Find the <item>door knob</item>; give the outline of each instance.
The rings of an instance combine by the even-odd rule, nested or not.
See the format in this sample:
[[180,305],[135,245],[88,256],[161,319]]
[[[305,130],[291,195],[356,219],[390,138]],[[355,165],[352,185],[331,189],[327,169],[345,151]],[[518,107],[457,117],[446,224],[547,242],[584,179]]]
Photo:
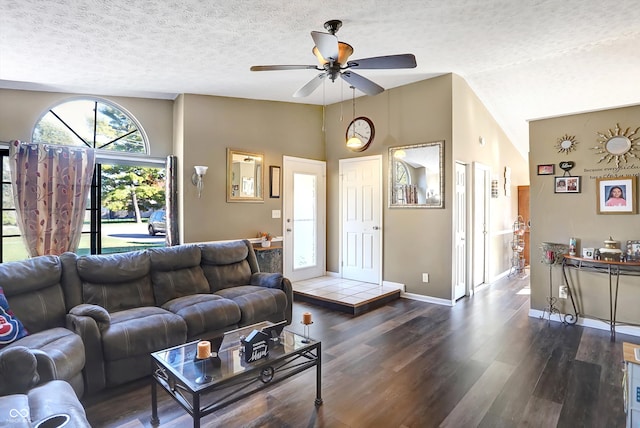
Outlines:
[[375,226],[373,226],[373,230],[379,230],[380,228],[381,227]]

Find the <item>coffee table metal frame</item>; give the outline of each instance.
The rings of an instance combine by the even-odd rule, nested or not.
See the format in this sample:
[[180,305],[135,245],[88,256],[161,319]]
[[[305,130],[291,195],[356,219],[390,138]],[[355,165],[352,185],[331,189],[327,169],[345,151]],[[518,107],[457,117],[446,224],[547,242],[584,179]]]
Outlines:
[[[188,413],[192,416],[194,428],[199,428],[201,418],[266,388],[280,382],[312,367],[316,367],[316,391],[315,406],[322,406],[321,389],[321,342],[312,340],[304,344],[305,337],[285,329],[278,340],[273,342],[267,357],[252,363],[244,363],[240,343],[223,343],[219,355],[219,361],[205,360],[194,360],[198,340],[181,345],[152,353],[153,372],[151,385],[152,411],[151,424],[156,427],[159,423],[157,408],[157,386],[161,387]],[[199,384],[194,381],[202,373],[202,364],[207,364],[205,372],[213,378],[209,383]],[[243,331],[251,332],[254,326],[248,326]],[[170,355],[179,356],[171,361]]]

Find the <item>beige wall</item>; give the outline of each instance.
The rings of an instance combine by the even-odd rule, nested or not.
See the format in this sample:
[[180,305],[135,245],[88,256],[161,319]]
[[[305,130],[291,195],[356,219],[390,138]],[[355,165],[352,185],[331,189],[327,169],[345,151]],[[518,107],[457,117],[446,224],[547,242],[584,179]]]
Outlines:
[[[460,76],[453,75],[453,155],[456,161],[472,166],[475,161],[490,168],[492,179],[497,179],[499,183],[499,197],[490,199],[489,247],[489,278],[494,278],[510,269],[512,253],[511,249],[512,227],[518,213],[518,193],[517,186],[529,185],[528,166],[527,161],[512,143],[477,96]],[[505,167],[511,168],[511,197],[505,196]],[[473,245],[473,234],[470,235],[466,245]],[[480,136],[484,139],[485,145],[480,144]],[[473,174],[470,169],[467,174]]]
[[[327,216],[328,220],[327,253],[327,267],[329,271],[339,272],[339,182],[338,171],[340,159],[374,155],[383,155],[383,280],[406,284],[407,292],[450,300],[452,296],[452,247],[453,183],[455,159],[468,163],[478,159],[497,174],[507,165],[513,169],[513,197],[492,200],[491,208],[497,231],[512,225],[517,208],[517,185],[528,184],[526,161],[518,153],[479,100],[460,76],[449,74],[389,90],[375,97],[361,97],[356,100],[356,116],[366,115],[374,122],[376,133],[373,144],[363,153],[352,153],[344,146],[345,131],[351,119],[351,99],[327,108],[326,140],[327,150]],[[416,209],[388,208],[388,148],[394,146],[445,140],[445,209]],[[492,244],[491,256],[498,261],[492,265],[492,274],[497,275],[509,269],[510,246],[504,244],[504,234],[497,232],[497,242]],[[483,135],[490,143],[479,149],[478,135]],[[430,283],[422,283],[422,273],[430,273]]]
[[[272,219],[272,210],[282,210],[282,198],[269,198],[268,174],[270,165],[282,166],[283,155],[324,160],[324,145],[322,131],[322,106],[195,95],[185,95],[180,98],[183,121],[182,128],[182,145],[176,145],[181,181],[183,231],[181,235],[185,242],[247,238],[254,238],[258,231],[267,231],[278,236],[282,235],[282,219]],[[265,203],[226,203],[226,152],[228,148],[265,154]],[[205,185],[201,199],[197,197],[196,189],[190,181],[194,165],[205,165],[209,168],[204,180]]]
[[[272,210],[282,210],[282,199],[268,198],[268,183],[265,182],[265,203],[226,203],[226,148],[265,153],[265,181],[271,164],[281,166],[284,155],[327,161],[327,271],[339,272],[339,159],[380,154],[383,162],[383,280],[406,284],[408,292],[451,300],[453,176],[455,160],[469,163],[478,159],[500,177],[507,164],[513,169],[513,195],[518,184],[527,184],[520,174],[526,167],[494,120],[461,77],[450,74],[386,91],[378,96],[357,98],[356,115],[366,115],[373,120],[376,128],[375,142],[364,153],[354,153],[346,149],[344,142],[346,128],[351,119],[351,99],[326,107],[323,132],[323,114],[321,106],[185,94],[172,101],[117,97],[104,97],[119,104],[139,120],[150,139],[152,156],[161,157],[174,153],[178,158],[180,222],[182,242],[193,242],[254,237],[259,230],[282,235],[282,220],[270,218]],[[445,209],[388,209],[388,147],[436,141],[445,140]],[[29,139],[33,124],[49,106],[72,96],[67,94],[0,90],[0,140]],[[513,221],[515,198],[492,200],[492,230],[509,228]],[[491,250],[493,276],[508,270],[510,251],[505,235],[496,231]],[[209,166],[200,200],[191,179],[194,164]],[[479,134],[485,137],[487,145],[481,148],[477,143]],[[421,282],[423,272],[430,273],[430,283]]]
[[[578,251],[585,247],[599,248],[604,246],[603,241],[610,237],[623,242],[640,239],[639,215],[598,215],[596,211],[596,178],[606,176],[640,175],[640,160],[631,158],[620,166],[625,168],[616,169],[615,164],[598,163],[599,157],[592,148],[598,145],[598,134],[615,128],[618,122],[623,129],[630,127],[632,131],[640,125],[640,106],[623,108],[531,121],[530,126],[530,165],[532,226],[531,231],[532,262],[531,275],[531,308],[542,310],[546,303],[545,299],[549,292],[549,268],[540,263],[542,242],[555,242],[567,244],[570,237],[578,238]],[[591,317],[609,318],[608,282],[607,275],[581,272],[574,278],[580,283],[577,292],[582,312]],[[570,174],[581,177],[581,192],[577,194],[554,194],[554,176],[537,176],[537,164],[556,164],[556,176],[561,176],[563,172],[557,165],[562,161],[574,161],[576,165]],[[618,320],[639,323],[640,317],[637,307],[640,296],[637,277],[622,277],[620,283],[620,294],[618,310]],[[559,153],[555,146],[558,139],[565,134],[574,135],[578,143],[575,150],[567,154]],[[556,266],[553,270],[553,292],[557,297],[558,287],[561,282],[560,268]],[[561,305],[570,305],[566,300],[560,300]],[[560,308],[563,312],[570,306]]]
[[[78,95],[52,92],[23,91],[0,89],[0,141],[8,141],[15,140],[30,141],[33,128],[37,120],[53,106],[66,100],[79,97]],[[138,120],[146,133],[150,144],[150,156],[162,158],[172,153],[173,121],[173,101],[125,97],[109,97],[99,97],[115,103],[122,107]]]

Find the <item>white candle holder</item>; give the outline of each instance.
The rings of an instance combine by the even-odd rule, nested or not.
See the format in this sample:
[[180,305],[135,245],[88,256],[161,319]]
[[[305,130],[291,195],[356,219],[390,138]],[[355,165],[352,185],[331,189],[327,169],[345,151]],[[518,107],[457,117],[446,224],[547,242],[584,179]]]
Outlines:
[[198,384],[202,384],[207,383],[212,381],[212,377],[207,374],[207,362],[210,358],[205,358],[203,359],[198,359],[196,360],[196,364],[200,365],[201,373],[201,375],[195,379],[195,383]]
[[302,343],[306,343],[305,344],[312,342],[311,341],[309,337],[309,325],[313,324],[313,321],[309,322],[310,323],[305,323],[301,321],[301,325],[302,323],[304,327],[304,331]]

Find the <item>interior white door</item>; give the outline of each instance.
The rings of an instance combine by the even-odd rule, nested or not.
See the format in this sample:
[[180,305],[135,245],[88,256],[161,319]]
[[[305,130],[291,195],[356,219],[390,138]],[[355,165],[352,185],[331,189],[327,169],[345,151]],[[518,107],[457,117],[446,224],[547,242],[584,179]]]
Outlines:
[[339,173],[341,180],[340,194],[341,224],[341,273],[343,278],[373,283],[380,283],[382,267],[381,253],[382,237],[381,227],[382,211],[382,200],[381,196],[382,188],[381,178],[382,160],[381,156],[372,156],[340,160],[339,167]]
[[472,284],[474,288],[488,282],[489,261],[488,257],[489,237],[489,224],[490,182],[490,169],[486,166],[479,163],[474,163],[473,186],[474,186],[473,201],[473,276]]
[[467,265],[466,226],[467,222],[466,165],[456,162],[455,169],[455,197],[454,214],[455,218],[454,225],[454,261],[453,290],[454,300],[457,300],[466,295],[467,283]]
[[326,204],[326,162],[285,156],[283,160],[283,226],[284,236],[283,255],[284,275],[292,281],[296,281],[323,276],[326,269],[325,244],[326,230],[325,208]]

